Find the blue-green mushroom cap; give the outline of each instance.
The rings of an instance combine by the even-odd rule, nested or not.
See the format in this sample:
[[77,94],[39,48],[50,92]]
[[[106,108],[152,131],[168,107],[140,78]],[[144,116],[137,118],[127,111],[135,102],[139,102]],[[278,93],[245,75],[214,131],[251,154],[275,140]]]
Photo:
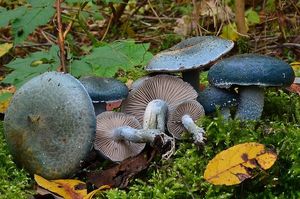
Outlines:
[[127,97],[129,91],[126,85],[118,80],[112,78],[108,78],[93,76],[87,76],[80,78],[80,81],[84,86],[88,92],[90,96],[93,101],[98,101],[103,102],[119,100],[124,99]]
[[287,86],[293,83],[295,76],[294,72],[290,65],[283,61],[279,59],[272,57],[263,55],[255,54],[241,54],[243,55],[238,55],[227,58],[220,61],[211,67],[208,74],[208,79],[211,84],[217,87],[224,88],[228,88],[233,85],[248,86],[258,86],[262,87],[267,86]]
[[193,37],[185,40],[181,42],[167,50],[157,54],[150,61],[146,68],[147,71],[156,72],[156,71],[165,72],[176,72],[204,68],[209,64],[215,61],[223,55],[230,51],[233,48],[234,44],[232,41],[223,39],[219,37],[213,36],[201,36],[197,37]]
[[76,79],[70,75],[56,72],[47,72],[30,80],[21,87],[14,95],[5,115],[4,122],[4,133],[10,151],[16,163],[25,168],[30,174],[37,174],[49,179],[65,178],[74,174],[79,168],[81,163],[91,150],[96,128],[96,119],[92,102],[87,92],[81,83]]
[[217,88],[213,86],[208,86],[205,90],[201,91],[198,95],[197,101],[202,105],[204,109],[207,114],[215,112],[217,107],[221,108],[226,107],[234,106],[238,104],[238,96],[236,93],[228,91],[229,90]]

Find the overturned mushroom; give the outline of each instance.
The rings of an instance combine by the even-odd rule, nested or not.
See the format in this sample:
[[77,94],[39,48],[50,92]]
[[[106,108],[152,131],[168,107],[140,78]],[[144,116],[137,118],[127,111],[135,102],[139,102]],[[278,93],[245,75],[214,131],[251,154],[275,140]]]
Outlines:
[[204,110],[201,104],[194,100],[190,100],[182,103],[177,106],[174,110],[169,113],[169,116],[167,124],[168,130],[175,138],[180,139],[181,137],[181,133],[185,131],[187,131],[193,135],[194,142],[197,144],[203,144],[204,138],[204,132],[203,128],[198,127],[194,122],[202,116],[206,115],[205,114]]
[[215,36],[200,36],[198,37],[193,37],[185,40],[181,42],[167,50],[159,53],[151,59],[149,63],[146,67],[146,70],[152,72],[182,72],[183,80],[190,83],[198,93],[199,91],[199,71],[206,68],[213,62],[230,51],[233,48],[234,44],[232,41],[223,39]]
[[276,86],[287,86],[293,83],[295,76],[293,69],[285,62],[276,58],[268,56],[256,54],[243,54],[224,59],[216,64],[209,70],[208,77],[209,82],[216,87],[223,88],[238,87],[240,96],[240,100],[235,117],[236,119],[245,120],[256,120],[260,118],[263,110],[264,100],[264,91],[263,87]]
[[124,102],[122,109],[125,113],[135,116],[143,126],[146,129],[151,129],[159,127],[161,131],[164,131],[165,121],[161,119],[165,117],[167,113],[167,110],[172,110],[179,104],[183,102],[188,100],[192,100],[197,98],[197,92],[193,89],[191,85],[185,82],[179,78],[175,76],[165,75],[158,75],[145,80],[144,80],[142,84],[137,88],[129,93],[128,98]]
[[107,104],[117,104],[119,107],[122,101],[122,100],[126,98],[128,94],[128,90],[127,86],[123,83],[117,80],[112,78],[108,78],[93,76],[87,76],[80,78],[81,83],[82,83],[88,92],[93,102],[93,103],[95,110],[95,114],[97,115],[107,110]]
[[146,143],[153,144],[157,136],[159,136],[163,142],[162,144],[166,144],[173,139],[166,135],[158,129],[142,129],[140,124],[138,120],[133,116],[128,115],[123,113],[107,111],[102,113],[97,116],[97,126],[94,144],[94,148],[102,154],[109,159],[113,161],[121,161],[129,157],[135,156],[141,152],[144,148]]
[[37,174],[49,179],[64,178],[73,175],[79,168],[81,163],[89,153],[92,145],[96,127],[96,119],[92,102],[87,92],[81,83],[76,79],[70,75],[56,72],[47,72],[43,74],[33,78],[23,85],[14,95],[5,115],[4,122],[4,132],[8,147],[17,164],[25,168],[31,174]]

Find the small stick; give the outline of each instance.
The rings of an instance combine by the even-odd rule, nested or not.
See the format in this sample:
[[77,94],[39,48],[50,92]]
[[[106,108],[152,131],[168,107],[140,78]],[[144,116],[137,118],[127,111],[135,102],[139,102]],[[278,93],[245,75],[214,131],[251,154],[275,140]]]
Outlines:
[[63,0],[56,0],[56,8],[57,16],[58,34],[58,44],[60,51],[60,63],[61,65],[59,69],[57,70],[65,72],[66,73],[68,72],[65,61],[65,56],[64,39],[64,35],[62,26],[61,13],[61,2],[62,4]]

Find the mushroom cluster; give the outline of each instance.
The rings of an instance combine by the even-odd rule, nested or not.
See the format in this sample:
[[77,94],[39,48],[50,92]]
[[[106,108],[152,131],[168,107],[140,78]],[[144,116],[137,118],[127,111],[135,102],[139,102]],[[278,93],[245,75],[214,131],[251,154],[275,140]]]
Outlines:
[[[162,156],[169,157],[174,151],[174,139],[180,140],[184,131],[189,132],[192,136],[195,144],[203,146],[205,130],[194,122],[206,114],[214,113],[219,107],[225,119],[229,119],[231,115],[230,108],[237,105],[235,119],[244,120],[258,120],[263,112],[264,91],[262,87],[287,86],[293,83],[295,76],[291,67],[285,62],[273,57],[254,54],[246,54],[229,57],[218,61],[219,58],[229,52],[233,47],[233,42],[213,36],[192,37],[183,41],[169,49],[156,55],[149,63],[145,70],[158,73],[182,72],[182,78],[174,75],[164,74],[157,74],[143,77],[134,82],[130,90],[120,81],[110,78],[87,76],[78,80],[69,75],[56,72],[48,72],[34,78],[23,85],[15,94],[5,115],[4,123],[5,137],[12,155],[17,163],[26,169],[32,174],[36,173],[50,179],[66,177],[74,174],[93,147],[105,158],[115,162],[119,162],[138,154],[143,150],[147,144],[154,146],[158,139],[163,146],[172,145]],[[212,65],[208,73],[209,85],[202,92],[199,88],[199,71],[207,69]],[[119,105],[123,102],[118,112],[108,111],[108,104],[115,103]]]

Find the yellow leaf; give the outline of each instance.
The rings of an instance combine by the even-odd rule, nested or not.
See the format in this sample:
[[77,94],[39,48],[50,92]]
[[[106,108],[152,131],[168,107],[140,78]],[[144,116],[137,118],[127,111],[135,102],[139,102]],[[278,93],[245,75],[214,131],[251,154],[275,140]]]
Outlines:
[[83,198],[85,199],[91,199],[94,195],[100,191],[107,189],[110,189],[110,186],[106,185],[102,186],[99,188],[95,190],[94,190],[88,194],[88,195]]
[[290,64],[292,68],[296,71],[296,70],[300,70],[300,61],[297,61],[293,62]]
[[214,157],[208,164],[206,169],[204,173],[204,178],[209,182],[216,185],[232,185],[241,183],[245,179],[252,177],[250,170],[256,168],[265,169],[265,170],[269,168],[273,165],[277,158],[276,153],[266,149],[264,145],[253,142],[248,143],[239,144],[221,152]]
[[237,32],[236,24],[234,23],[232,24],[224,25],[222,29],[222,34],[220,35],[222,38],[231,40],[236,41],[239,37],[239,36]]
[[13,46],[13,44],[9,43],[3,43],[5,44],[0,44],[0,57],[1,57],[7,53],[9,52],[9,51]]
[[11,97],[12,99],[13,94],[16,90],[17,89],[13,86],[8,86],[10,87],[0,87],[0,113],[5,113],[5,112],[7,109],[10,103]]
[[109,188],[109,186],[103,186],[98,189],[93,191],[88,194],[87,192],[86,185],[84,182],[78,180],[70,179],[65,179],[53,180],[49,181],[40,176],[34,174],[34,178],[38,185],[43,188],[49,191],[61,196],[65,199],[90,199],[99,191]]
[[11,97],[8,97],[8,99],[4,101],[0,101],[0,113],[5,113],[10,103]]

